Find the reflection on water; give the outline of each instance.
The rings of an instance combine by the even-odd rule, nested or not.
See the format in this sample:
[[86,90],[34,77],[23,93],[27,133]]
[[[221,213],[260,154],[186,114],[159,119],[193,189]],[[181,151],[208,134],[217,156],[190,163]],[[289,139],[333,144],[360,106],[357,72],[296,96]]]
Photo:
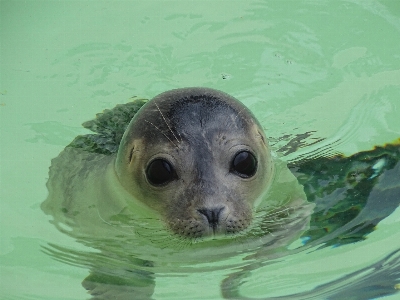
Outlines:
[[[314,154],[292,161],[287,165],[279,159],[275,159],[276,174],[268,194],[255,211],[253,223],[247,230],[231,237],[192,240],[174,235],[167,230],[157,214],[134,200],[120,185],[114,174],[114,157],[124,129],[134,113],[146,102],[140,99],[99,115],[96,119],[83,124],[96,133],[78,137],[52,162],[48,185],[49,197],[42,205],[42,209],[54,218],[53,224],[60,230],[94,251],[78,251],[52,244],[44,248],[46,253],[63,262],[88,268],[91,274],[83,280],[83,286],[89,290],[94,299],[131,299],[132,295],[141,299],[151,298],[158,276],[184,276],[191,273],[224,271],[227,275],[221,283],[221,291],[225,298],[242,298],[240,288],[244,282],[250,281],[252,272],[275,264],[296,254],[361,241],[371,232],[380,221],[392,213],[400,204],[400,147],[398,143],[390,144],[350,156]],[[305,292],[280,297],[276,299],[319,299],[323,297],[338,299],[346,295],[368,298],[394,293],[400,269],[400,253],[398,251],[369,266]],[[284,137],[276,140],[284,144],[277,152],[292,154],[300,147],[305,147],[311,132],[301,135]],[[302,199],[303,188],[309,203],[295,199]],[[296,246],[287,247],[298,238],[301,243]]]
[[[389,295],[395,293],[398,289],[400,262],[400,250],[392,253],[383,259],[372,264],[367,267],[357,270],[337,279],[324,284],[319,285],[309,291],[284,296],[263,298],[264,299],[319,299],[371,299]],[[249,280],[250,271],[254,271],[254,266],[250,266],[238,272],[233,274],[223,281],[221,288],[224,298],[231,299],[261,299],[259,298],[250,298],[241,296],[239,289],[242,283]],[[263,265],[256,266],[262,270]]]

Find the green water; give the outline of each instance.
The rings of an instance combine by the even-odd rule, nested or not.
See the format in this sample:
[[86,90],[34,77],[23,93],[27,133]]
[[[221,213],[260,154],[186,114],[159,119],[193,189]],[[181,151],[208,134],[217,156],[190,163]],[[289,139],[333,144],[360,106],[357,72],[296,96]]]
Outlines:
[[[86,247],[58,231],[40,209],[40,205],[47,196],[46,184],[50,163],[75,136],[87,132],[79,125],[104,109],[129,101],[132,96],[151,97],[168,89],[189,86],[205,86],[220,89],[243,101],[255,114],[272,140],[287,134],[294,135],[315,130],[311,138],[326,138],[321,143],[301,149],[284,158],[290,160],[319,148],[332,146],[334,151],[350,154],[392,141],[400,136],[400,1],[387,1],[77,1],[1,1],[0,130],[0,198],[1,202],[0,295],[2,299],[89,299],[88,295],[80,284],[90,271],[75,262],[56,261],[42,250],[50,243],[76,251],[89,251]],[[400,212],[397,208],[364,242],[314,251],[303,251],[270,264],[263,264],[245,277],[238,289],[241,296],[264,298],[305,292],[378,262],[400,247]],[[232,273],[230,268],[211,272],[194,272],[180,276],[166,274],[156,278],[155,299],[221,299],[221,282]],[[242,263],[241,257],[234,257],[232,263]],[[398,299],[398,294],[386,298]]]

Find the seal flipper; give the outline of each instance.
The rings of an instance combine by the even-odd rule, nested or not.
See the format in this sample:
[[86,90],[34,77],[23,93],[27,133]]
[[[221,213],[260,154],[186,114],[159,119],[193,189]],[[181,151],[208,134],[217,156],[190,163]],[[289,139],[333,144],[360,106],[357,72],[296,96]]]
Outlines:
[[120,276],[96,272],[92,270],[89,276],[86,277],[82,283],[82,285],[92,296],[91,300],[99,300],[118,299],[122,300],[139,299],[151,299],[155,286],[154,275],[151,273],[138,270],[131,271],[126,271],[126,273],[132,273],[127,276]]
[[134,99],[133,101],[125,104],[119,104],[111,110],[107,109],[101,113],[97,114],[95,119],[83,123],[82,126],[94,132],[94,134],[80,135],[75,138],[67,147],[79,148],[89,152],[110,155],[117,152],[121,140],[126,128],[133,117],[148,100],[144,99]]

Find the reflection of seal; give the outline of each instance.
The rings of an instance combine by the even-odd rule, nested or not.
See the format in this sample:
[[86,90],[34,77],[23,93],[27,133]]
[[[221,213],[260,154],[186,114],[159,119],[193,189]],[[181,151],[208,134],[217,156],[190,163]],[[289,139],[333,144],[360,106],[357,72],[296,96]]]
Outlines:
[[172,231],[182,236],[191,237],[200,237],[210,235],[236,233],[248,227],[252,219],[252,210],[255,203],[267,188],[273,172],[273,166],[266,138],[259,124],[249,110],[233,97],[215,90],[204,88],[185,88],[162,93],[143,106],[130,123],[121,141],[115,165],[116,172],[120,182],[129,193],[160,213]]

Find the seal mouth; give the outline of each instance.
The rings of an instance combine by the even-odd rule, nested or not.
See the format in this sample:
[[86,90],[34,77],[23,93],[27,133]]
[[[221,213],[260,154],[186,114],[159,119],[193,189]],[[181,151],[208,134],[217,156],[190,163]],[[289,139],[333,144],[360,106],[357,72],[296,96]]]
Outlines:
[[205,238],[209,237],[215,239],[223,237],[238,235],[250,226],[252,218],[251,217],[241,218],[235,218],[229,215],[224,215],[225,207],[216,207],[218,208],[208,209],[203,208],[197,210],[199,218],[182,219],[178,219],[168,222],[168,226],[172,232],[182,237],[192,239]]

